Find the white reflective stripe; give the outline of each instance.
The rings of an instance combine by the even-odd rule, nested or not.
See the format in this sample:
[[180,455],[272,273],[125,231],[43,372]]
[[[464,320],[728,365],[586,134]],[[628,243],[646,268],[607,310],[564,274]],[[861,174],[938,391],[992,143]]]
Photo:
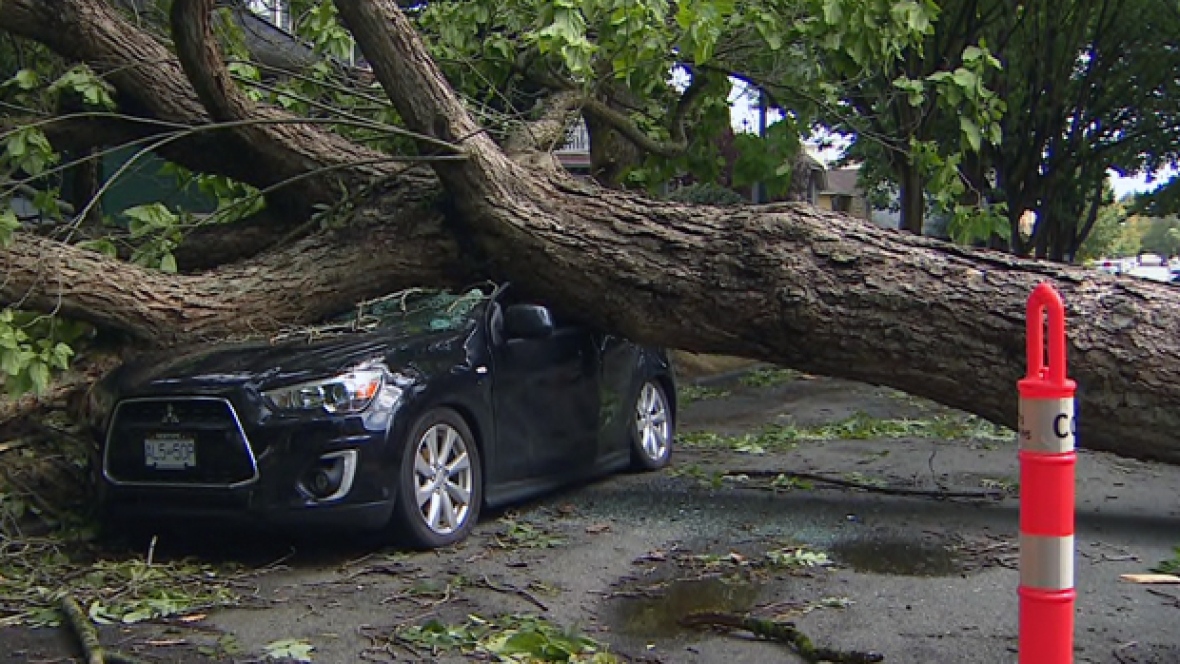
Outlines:
[[1021,399],[1019,406],[1019,421],[1018,425],[1020,449],[1048,453],[1063,453],[1075,450],[1076,419],[1073,399]]
[[1021,586],[1043,590],[1062,590],[1074,588],[1074,536],[1055,537],[1020,534],[1020,559],[1019,566]]

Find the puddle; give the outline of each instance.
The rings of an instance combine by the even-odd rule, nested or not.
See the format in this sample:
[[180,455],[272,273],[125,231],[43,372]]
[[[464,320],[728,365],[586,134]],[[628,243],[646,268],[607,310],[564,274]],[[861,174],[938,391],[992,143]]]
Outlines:
[[620,598],[612,616],[615,629],[623,634],[647,638],[670,638],[688,631],[679,624],[680,619],[690,614],[700,612],[720,612],[741,613],[749,610],[757,599],[758,588],[745,581],[729,581],[719,578],[674,580],[664,588],[662,596],[649,598]]
[[891,538],[846,540],[834,543],[828,548],[829,553],[838,563],[860,572],[887,575],[923,577],[950,576],[957,574],[960,570],[955,557],[945,546],[937,542]]

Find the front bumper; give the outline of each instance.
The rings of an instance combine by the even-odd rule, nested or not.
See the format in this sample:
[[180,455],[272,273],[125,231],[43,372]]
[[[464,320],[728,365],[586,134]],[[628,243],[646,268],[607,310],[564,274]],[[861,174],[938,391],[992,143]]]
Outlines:
[[257,494],[249,489],[223,491],[204,489],[126,488],[112,486],[104,482],[100,492],[103,520],[115,526],[128,524],[183,528],[196,524],[210,526],[273,526],[283,528],[296,528],[376,530],[386,527],[392,517],[394,499],[360,503],[310,504],[295,507],[271,504],[257,500]]
[[[115,522],[182,524],[198,521],[214,524],[373,529],[384,527],[392,516],[395,498],[394,484],[399,455],[389,446],[388,425],[391,413],[368,413],[349,417],[310,419],[238,416],[239,407],[228,398],[167,396],[135,399],[136,409],[120,421],[117,409],[104,444],[100,497],[104,517]],[[186,463],[160,468],[149,463],[146,439],[169,435],[192,441],[196,453]],[[343,460],[335,486],[316,492],[315,473]]]

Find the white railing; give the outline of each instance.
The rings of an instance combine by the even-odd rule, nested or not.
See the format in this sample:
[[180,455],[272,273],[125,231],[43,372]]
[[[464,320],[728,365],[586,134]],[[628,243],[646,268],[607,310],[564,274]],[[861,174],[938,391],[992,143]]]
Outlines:
[[590,149],[590,142],[587,128],[582,120],[579,120],[567,133],[567,139],[565,144],[556,151],[559,153],[588,153]]

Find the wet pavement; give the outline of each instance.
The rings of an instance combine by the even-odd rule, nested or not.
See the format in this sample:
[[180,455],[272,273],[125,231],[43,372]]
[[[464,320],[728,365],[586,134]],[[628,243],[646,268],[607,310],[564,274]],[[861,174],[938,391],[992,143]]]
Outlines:
[[[685,628],[680,619],[698,612],[722,612],[794,623],[818,644],[883,653],[886,663],[1015,663],[1017,640],[1017,467],[1014,441],[991,435],[950,441],[915,426],[916,436],[906,437],[907,423],[958,415],[885,389],[833,380],[782,376],[759,387],[728,383],[685,406],[680,423],[684,440],[670,468],[659,473],[622,475],[485,517],[468,541],[450,550],[407,555],[362,538],[284,538],[230,532],[212,537],[161,536],[156,555],[239,561],[260,569],[249,580],[257,608],[212,611],[194,624],[104,628],[104,638],[154,661],[256,661],[276,639],[300,639],[313,646],[312,661],[473,661],[454,651],[433,653],[389,637],[399,627],[434,620],[453,626],[473,616],[540,615],[555,624],[581,631],[630,662],[787,662],[800,661],[787,647],[741,634]],[[1180,544],[1180,469],[1082,452],[1078,463],[1077,618],[1075,661],[1112,664],[1180,662],[1180,592],[1177,587],[1132,585],[1118,580],[1123,573],[1148,571]],[[62,661],[70,646],[59,630],[15,631],[0,631],[3,643],[19,643],[0,662]],[[902,489],[927,495],[884,495],[850,487],[776,476],[783,472],[821,475],[862,487]],[[828,427],[827,433],[847,436],[819,441],[790,428]],[[713,440],[690,434],[702,431],[752,438]],[[945,491],[979,494],[976,498],[947,500]]]

